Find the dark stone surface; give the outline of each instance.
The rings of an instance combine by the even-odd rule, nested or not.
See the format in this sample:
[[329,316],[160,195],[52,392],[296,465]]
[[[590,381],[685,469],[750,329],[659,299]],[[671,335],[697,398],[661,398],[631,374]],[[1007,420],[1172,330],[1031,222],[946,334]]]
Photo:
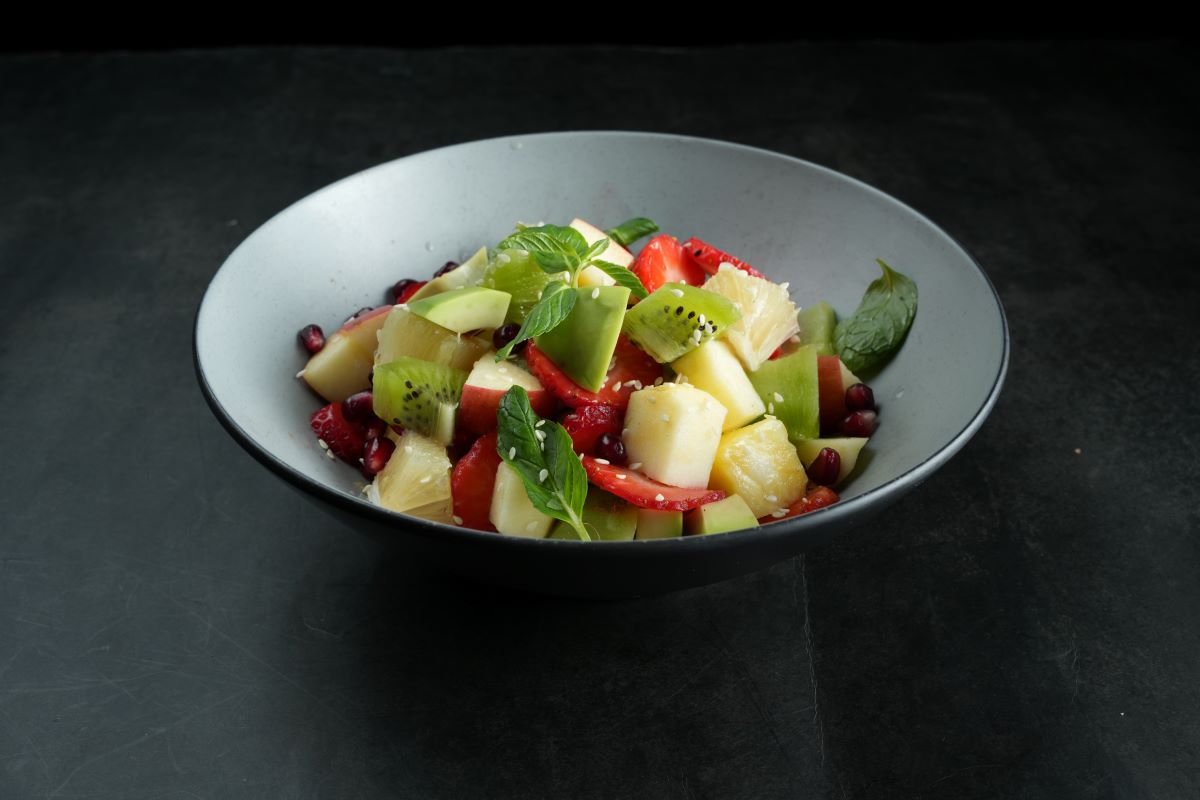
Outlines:
[[[240,51],[0,58],[0,426],[6,455],[0,487],[0,797],[753,797],[1193,797],[1200,793],[1200,548],[1197,538],[1197,323],[1200,186],[1197,56],[1184,44],[956,45],[822,44],[719,50]],[[854,175],[916,206],[961,240],[985,266],[1006,304],[1014,343],[1008,384],[989,423],[956,459],[879,521],[799,560],[729,583],[637,602],[587,603],[514,595],[429,576],[328,523],[238,449],[207,411],[191,374],[190,331],[195,307],[212,272],[247,233],[294,199],[357,169],[434,146],[495,135],[581,127],[623,127],[721,137],[791,153]]]

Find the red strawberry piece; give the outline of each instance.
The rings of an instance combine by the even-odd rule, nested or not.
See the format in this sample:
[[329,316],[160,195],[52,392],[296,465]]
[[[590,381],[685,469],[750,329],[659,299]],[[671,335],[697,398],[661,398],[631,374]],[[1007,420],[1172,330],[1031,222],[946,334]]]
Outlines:
[[598,440],[604,435],[620,436],[623,425],[623,411],[613,406],[598,404],[582,406],[564,418],[562,424],[572,440],[575,452],[583,454],[594,454]]
[[621,466],[600,463],[590,456],[585,456],[582,461],[590,482],[640,508],[684,511],[725,498],[724,491],[703,488],[683,488],[671,486],[657,482],[640,473]]
[[318,440],[325,443],[329,451],[346,462],[357,466],[365,446],[363,426],[346,418],[342,403],[336,402],[315,411],[310,420],[310,425]]
[[502,459],[497,451],[497,433],[493,431],[477,439],[465,456],[455,464],[451,477],[451,486],[454,514],[462,520],[461,526],[484,531],[496,532],[489,520],[489,515],[496,474]]
[[825,486],[812,486],[806,495],[793,503],[787,510],[786,514],[778,518],[769,516],[760,518],[759,522],[765,524],[800,515],[834,504],[840,499],[836,492]]
[[721,263],[729,263],[755,277],[766,278],[763,274],[748,263],[729,254],[703,241],[693,237],[684,242],[682,247],[687,254],[698,267],[708,274],[716,274]]
[[655,291],[665,283],[674,282],[697,286],[702,285],[707,276],[701,268],[689,259],[678,240],[671,236],[663,234],[653,238],[646,244],[632,263],[630,269],[639,277],[649,293]]
[[371,480],[384,468],[395,450],[395,443],[387,438],[371,438],[366,444],[362,457],[361,472],[366,479]]
[[429,282],[427,281],[418,281],[411,279],[404,279],[396,284],[393,288],[393,294],[395,298],[396,304],[405,304],[418,291]]
[[594,394],[575,383],[532,343],[526,348],[525,357],[531,372],[546,388],[566,405],[575,408],[587,405],[602,404],[611,405],[623,410],[627,407],[630,393],[640,388],[650,386],[663,376],[662,367],[649,356],[622,335],[618,340],[614,355],[615,365],[608,371],[603,388]]

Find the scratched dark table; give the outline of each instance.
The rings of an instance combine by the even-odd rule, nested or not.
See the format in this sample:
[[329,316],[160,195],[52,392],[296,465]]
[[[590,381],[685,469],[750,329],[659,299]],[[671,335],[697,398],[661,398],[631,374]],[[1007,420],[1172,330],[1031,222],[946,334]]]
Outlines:
[[[1197,540],[1197,266],[1200,261],[1200,72],[1194,47],[1153,42],[1116,44],[806,44],[700,49],[251,50],[0,57],[0,430],[0,798],[724,798],[729,797],[1180,798],[1200,795],[1200,545]],[[328,522],[239,449],[212,418],[194,381],[190,350],[193,313],[209,278],[243,237],[287,204],[346,174],[431,147],[497,135],[592,126],[669,131],[734,140],[807,158],[879,186],[934,218],[981,260],[1003,298],[1013,334],[1009,381],[990,421],[958,457],[881,519],[803,557],[722,585],[629,602],[578,602],[508,593],[431,574]]]

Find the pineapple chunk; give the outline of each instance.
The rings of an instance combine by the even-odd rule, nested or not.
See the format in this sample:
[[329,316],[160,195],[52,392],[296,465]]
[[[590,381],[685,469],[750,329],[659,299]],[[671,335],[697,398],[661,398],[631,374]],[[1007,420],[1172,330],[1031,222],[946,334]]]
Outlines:
[[778,419],[770,417],[753,425],[727,433],[722,437],[712,469],[711,487],[741,496],[757,519],[787,507],[804,495],[807,484],[807,477],[796,450],[788,439],[786,428]]
[[735,355],[725,342],[713,339],[673,362],[672,367],[677,373],[684,375],[689,383],[712,395],[726,408],[727,414],[722,428],[723,432],[741,427],[763,415],[767,409]]
[[704,284],[703,288],[721,295],[732,301],[742,313],[742,319],[725,329],[725,338],[748,372],[755,372],[782,343],[799,332],[796,308],[789,298],[787,288],[764,279],[754,277],[732,266],[722,266],[717,273]]
[[378,335],[378,348],[375,353],[375,365],[385,364],[407,356],[448,366],[469,372],[476,361],[492,348],[490,341],[477,337],[457,334],[411,312],[407,306],[395,306],[388,315]]
[[530,500],[526,491],[523,479],[509,464],[503,462],[498,466],[489,515],[489,520],[501,534],[531,538],[545,538],[555,520],[537,509]]
[[368,491],[368,495],[375,503],[388,509],[440,522],[451,523],[452,511],[450,476],[452,465],[447,455],[445,447],[431,439],[410,430],[396,438],[397,448]]
[[709,477],[720,440],[726,411],[723,405],[706,392],[687,384],[668,383],[636,391],[631,394],[625,420],[623,439],[629,463],[641,463],[641,471],[651,478],[665,484],[688,488],[708,487]]

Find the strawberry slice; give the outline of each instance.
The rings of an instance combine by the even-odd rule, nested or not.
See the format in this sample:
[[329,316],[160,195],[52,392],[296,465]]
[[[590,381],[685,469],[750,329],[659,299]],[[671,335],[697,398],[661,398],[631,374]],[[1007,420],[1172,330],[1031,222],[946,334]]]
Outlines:
[[597,440],[606,433],[619,438],[623,425],[623,412],[614,406],[599,404],[583,406],[565,417],[561,423],[572,439],[575,453],[590,454],[594,453]]
[[359,423],[346,419],[342,402],[336,402],[323,407],[315,412],[310,419],[310,426],[319,441],[323,442],[334,455],[351,464],[357,466],[364,451],[365,443],[364,427]]
[[590,482],[640,508],[670,511],[686,511],[707,503],[723,499],[726,495],[723,491],[704,488],[683,488],[671,486],[657,482],[640,473],[625,467],[601,463],[595,458],[586,455],[582,461]]
[[706,278],[706,273],[688,258],[678,240],[671,236],[663,234],[651,239],[643,248],[633,262],[630,268],[641,280],[648,292],[654,292],[665,283],[674,282],[697,286],[702,285]]
[[655,381],[663,377],[662,366],[622,335],[618,339],[614,355],[614,365],[607,373],[604,386],[599,392],[593,393],[576,384],[531,342],[523,353],[532,374],[552,393],[566,405],[572,408],[598,404],[610,405],[623,410],[627,407],[630,393],[638,389],[653,385]]
[[765,524],[800,515],[831,505],[839,501],[839,496],[831,489],[825,486],[815,486],[809,490],[807,494],[796,501],[787,509],[787,513],[781,517],[767,516],[759,519],[760,524]]
[[682,247],[696,266],[708,274],[716,274],[721,263],[729,263],[755,277],[766,279],[763,274],[748,263],[729,254],[697,238],[693,237],[683,243]]
[[451,490],[454,514],[462,520],[461,526],[495,533],[495,528],[489,520],[489,515],[496,475],[501,459],[497,451],[497,433],[493,431],[476,440],[464,457],[455,464],[451,477]]

